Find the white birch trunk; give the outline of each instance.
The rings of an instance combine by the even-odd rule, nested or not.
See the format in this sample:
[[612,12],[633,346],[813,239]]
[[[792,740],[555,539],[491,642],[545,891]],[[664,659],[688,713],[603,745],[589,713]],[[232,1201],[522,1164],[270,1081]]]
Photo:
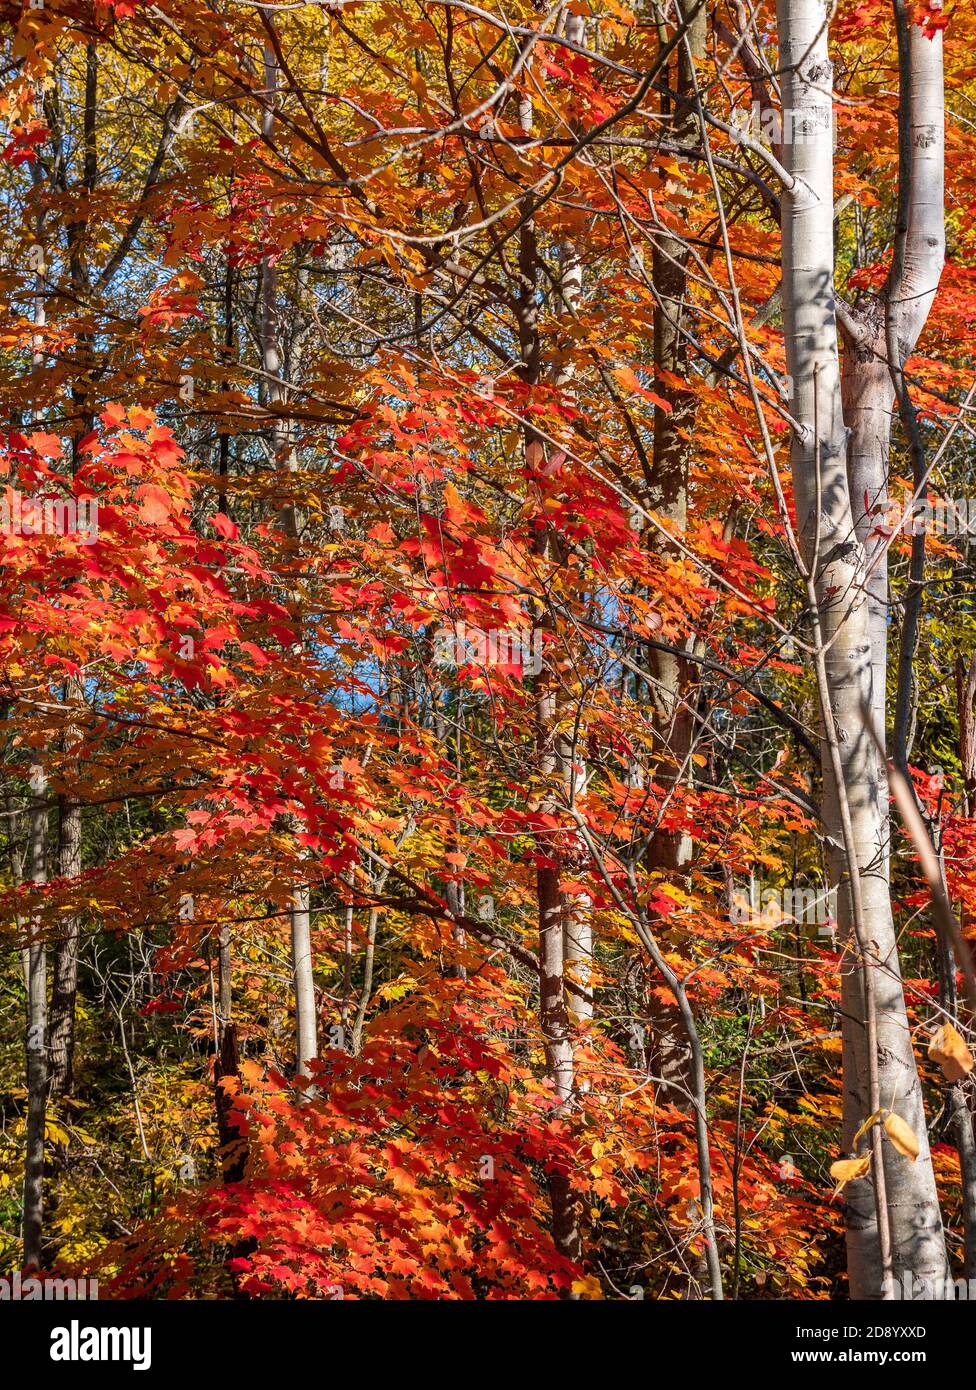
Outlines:
[[[30,924],[31,940],[23,952],[27,1001],[26,1026],[26,1065],[28,1104],[25,1132],[25,1158],[23,1192],[23,1262],[25,1267],[41,1268],[42,1262],[43,1212],[43,1181],[48,1073],[47,1054],[47,974],[46,947],[40,938],[41,924],[34,918]],[[46,883],[46,866],[48,818],[46,806],[47,780],[41,764],[33,764],[30,770],[30,789],[31,803],[28,833],[28,875],[34,886]]]
[[[585,999],[573,994],[567,994],[567,1005],[571,1020],[578,1022],[590,1022],[593,1016],[592,981],[593,939],[591,899],[586,895],[578,895],[566,902],[563,923],[564,974],[588,993]],[[578,245],[567,238],[560,247],[559,288],[561,303],[558,307],[561,315],[571,318],[576,316],[582,292],[582,263]],[[560,754],[568,803],[573,807],[579,788],[579,779],[574,762],[572,743],[568,737],[563,737]],[[582,15],[566,13],[563,20],[563,32],[568,39],[582,46],[585,41],[585,22]],[[571,380],[573,371],[571,367],[559,370],[556,379],[557,385],[566,388]]]
[[[842,411],[834,285],[833,206],[832,70],[827,47],[827,11],[823,0],[777,0],[782,100],[793,136],[784,151],[784,164],[796,182],[783,196],[783,300],[788,370],[794,381],[793,413],[799,424],[792,441],[791,459],[798,520],[806,564],[815,562],[815,583],[826,651],[826,684],[838,739],[842,781],[850,813],[850,837],[858,868],[865,935],[873,943],[880,1102],[908,1121],[921,1149],[915,1165],[884,1144],[884,1171],[895,1280],[908,1270],[921,1279],[943,1281],[947,1274],[946,1252],[919,1082],[906,1015],[885,867],[886,818],[877,754],[862,724],[861,706],[873,707],[872,644],[863,547],[856,540],[846,467],[847,437]],[[842,934],[848,945],[842,976],[845,1147],[868,1114],[870,1061],[866,1039],[863,979],[853,944],[854,923],[846,874],[841,797],[823,741],[824,827],[829,838],[831,883],[838,886]],[[883,1297],[879,1237],[870,1176],[846,1188],[847,1247],[851,1296],[859,1300]]]
[[[310,891],[307,884],[298,882],[292,888],[290,916],[292,968],[295,1004],[296,1072],[300,1077],[309,1075],[308,1063],[318,1055],[317,1026],[310,916]],[[274,406],[285,400],[285,389],[281,380],[283,366],[276,329],[277,307],[277,276],[275,267],[266,259],[262,271],[261,320],[261,350],[267,397]],[[265,84],[268,101],[263,117],[262,132],[269,141],[274,131],[274,99],[277,88],[278,70],[273,50],[269,44],[264,53]],[[290,449],[291,435],[290,422],[276,419],[273,428],[273,452],[277,463],[282,453],[288,451],[288,468],[294,468],[294,459]],[[287,536],[297,539],[297,524],[294,504],[290,503],[282,510],[281,523]]]

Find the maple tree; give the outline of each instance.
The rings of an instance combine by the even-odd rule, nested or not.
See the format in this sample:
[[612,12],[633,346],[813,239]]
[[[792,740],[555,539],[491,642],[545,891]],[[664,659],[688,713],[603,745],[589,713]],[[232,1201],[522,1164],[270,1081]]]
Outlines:
[[976,655],[968,517],[973,318],[973,14],[960,4],[804,0],[750,8],[733,0],[471,4],[465,0],[254,5],[45,0],[40,7],[5,4],[0,483],[0,703],[3,713],[4,1124],[0,1141],[2,1268],[75,1271],[120,1298],[651,1299],[890,1298],[900,1278],[976,1277],[976,1154],[971,1083],[976,834]]

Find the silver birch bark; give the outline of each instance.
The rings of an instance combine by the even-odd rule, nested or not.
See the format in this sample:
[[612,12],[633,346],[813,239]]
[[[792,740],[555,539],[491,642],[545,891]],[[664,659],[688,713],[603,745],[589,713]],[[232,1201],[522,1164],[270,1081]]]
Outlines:
[[[900,153],[897,227],[892,267],[881,295],[868,297],[843,315],[844,339],[842,383],[845,421],[849,428],[848,475],[857,538],[866,550],[873,674],[873,715],[877,730],[886,729],[886,689],[889,606],[886,534],[877,525],[888,518],[890,445],[893,419],[894,383],[916,345],[935,298],[945,259],[944,202],[944,89],[942,32],[926,38],[919,26],[910,23],[900,0],[894,5],[899,28],[900,101],[899,132]],[[896,725],[904,730],[911,683],[911,671],[900,671]],[[910,667],[913,649],[910,641],[900,666]],[[916,548],[924,552],[924,535]],[[890,520],[901,519],[897,509]]]
[[[558,839],[548,834],[537,835],[536,899],[538,916],[540,993],[539,1016],[548,1073],[552,1081],[558,1116],[566,1116],[574,1091],[574,1054],[565,989],[565,955],[564,904],[560,888],[562,857]],[[521,357],[519,376],[529,387],[542,378],[543,367],[540,336],[538,291],[540,258],[530,193],[524,203],[526,215],[518,236],[516,317]],[[534,681],[534,715],[537,767],[542,782],[555,781],[562,769],[562,742],[558,728],[560,684],[549,653]],[[580,1258],[581,1242],[577,1208],[566,1172],[552,1171],[548,1178],[554,1244],[561,1253],[574,1260]],[[522,427],[526,466],[543,471],[546,461],[545,444],[529,422]],[[530,87],[519,94],[519,125],[525,137],[533,135],[534,113]],[[543,601],[538,604],[538,631],[551,634],[556,630],[553,615]],[[558,813],[558,798],[554,791],[545,791],[539,808],[546,814]],[[550,540],[543,534],[537,543],[539,557],[544,563],[550,560]]]
[[[31,921],[28,943],[23,952],[26,998],[26,1075],[28,1099],[25,1132],[22,1226],[24,1266],[42,1267],[43,1211],[43,1180],[48,1079],[47,950],[41,934],[42,925],[36,917]],[[29,772],[30,809],[29,813],[26,875],[36,886],[46,882],[48,837],[47,777],[42,763],[32,762]],[[36,246],[43,256],[36,275],[33,314],[34,328],[32,364],[35,377],[42,371],[45,363],[43,332],[46,322],[46,259],[42,252],[45,227],[43,208],[39,207],[35,217]],[[35,196],[39,194],[43,176],[40,160],[35,161],[33,183]],[[43,106],[39,89],[34,96],[39,112]]]
[[[648,501],[658,516],[669,521],[679,535],[687,529],[688,487],[699,396],[692,383],[684,390],[661,381],[658,387],[667,406],[655,409]],[[674,786],[689,782],[694,730],[690,693],[693,666],[677,651],[648,647],[646,660],[651,679],[655,741],[654,778],[667,794]],[[691,371],[688,333],[694,331],[689,292],[689,248],[680,237],[663,232],[655,237],[651,272],[655,298],[653,354],[656,371],[689,380]],[[676,6],[676,20],[683,33],[677,47],[674,80],[676,96],[668,115],[668,137],[678,146],[695,145],[697,138],[695,63],[706,53],[707,13],[683,1]],[[648,1002],[648,1020],[653,1041],[651,1064],[670,1100],[681,1108],[687,1106],[693,1083],[693,1066],[687,1038],[674,1010],[652,994]],[[677,876],[688,871],[693,855],[693,840],[686,832],[670,832],[658,826],[648,853],[648,868]],[[654,531],[651,542],[657,551],[668,547]]]
[[[567,996],[567,1005],[572,1021],[589,1022],[593,1019],[592,977],[593,946],[592,907],[589,897],[580,894],[566,902],[563,923],[563,950],[565,974],[586,992],[586,997]],[[582,292],[582,264],[578,244],[567,238],[560,247],[559,298],[558,312],[570,319],[577,315]],[[573,807],[579,788],[579,781],[571,738],[563,735],[561,755],[567,803]],[[568,39],[580,45],[585,42],[585,21],[581,15],[566,13],[563,20],[563,32]],[[571,368],[561,368],[556,375],[556,385],[567,388],[572,376]]]
[[[929,494],[924,443],[904,369],[922,331],[938,289],[945,258],[944,201],[944,82],[941,31],[928,38],[912,19],[904,0],[894,0],[899,66],[899,178],[897,219],[891,269],[885,297],[885,317],[887,360],[912,463],[913,486],[917,497],[923,504]],[[905,773],[914,721],[914,666],[924,590],[926,533],[924,525],[913,528],[911,566],[903,602],[892,752],[895,762]]]
[[[793,481],[804,561],[811,568],[820,623],[824,673],[823,816],[829,847],[831,886],[837,886],[842,938],[848,946],[842,971],[842,1008],[845,1148],[853,1147],[854,1133],[869,1114],[872,1065],[865,983],[873,985],[878,1094],[882,1105],[902,1115],[916,1135],[921,1151],[914,1165],[886,1143],[880,1146],[894,1279],[910,1270],[917,1278],[942,1282],[947,1276],[946,1252],[919,1080],[907,1020],[885,866],[886,811],[878,755],[862,721],[861,709],[874,707],[870,614],[864,551],[856,538],[847,472],[847,433],[843,417],[834,290],[832,76],[827,43],[828,16],[824,0],[778,0],[777,9],[783,104],[789,136],[783,159],[793,184],[784,193],[782,219],[783,308],[788,370],[794,382],[793,413],[798,423],[790,446]],[[849,1289],[856,1300],[891,1296],[882,1279],[881,1236],[875,1210],[874,1174],[846,1187]],[[869,963],[865,972],[857,962],[855,908],[859,908]],[[850,883],[846,863],[855,862],[857,883]],[[827,724],[837,733],[834,748],[829,747]]]
[[[40,1268],[42,1263],[43,1207],[43,1181],[48,1074],[47,1053],[47,974],[46,947],[40,935],[41,925],[36,917],[30,923],[30,940],[23,953],[27,1001],[26,1024],[26,1064],[28,1103],[26,1123],[22,1229],[24,1267]],[[29,779],[31,803],[29,817],[27,874],[34,885],[46,883],[48,817],[46,804],[47,780],[42,766],[36,763],[31,766]]]
[[[296,882],[292,889],[290,915],[292,968],[295,1004],[296,1070],[298,1077],[309,1076],[308,1064],[318,1054],[317,1027],[310,917],[310,891],[307,883]],[[275,266],[266,258],[262,267],[261,306],[261,353],[267,399],[274,406],[280,406],[286,398],[282,380],[283,363],[276,330],[277,308],[277,275]],[[266,102],[261,131],[270,145],[274,131],[274,103],[277,91],[278,67],[272,47],[267,45],[264,55]],[[294,467],[289,421],[276,417],[272,433],[274,458],[277,463],[285,454],[290,471]],[[297,540],[297,523],[295,507],[292,501],[282,509],[281,521],[284,532],[293,541]]]

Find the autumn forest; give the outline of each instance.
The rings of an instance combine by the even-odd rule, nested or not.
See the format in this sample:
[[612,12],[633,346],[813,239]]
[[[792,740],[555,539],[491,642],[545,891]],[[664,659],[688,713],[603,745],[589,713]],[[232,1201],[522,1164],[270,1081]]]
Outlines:
[[0,0],[0,1280],[96,1280],[101,1300],[415,1300],[945,1302],[976,1286],[976,10],[959,0]]

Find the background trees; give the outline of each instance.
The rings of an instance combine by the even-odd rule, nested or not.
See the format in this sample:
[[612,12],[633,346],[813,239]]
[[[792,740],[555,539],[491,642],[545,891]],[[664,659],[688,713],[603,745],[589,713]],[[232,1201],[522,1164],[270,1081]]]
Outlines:
[[[2,600],[6,878],[5,1259],[97,1269],[118,1290],[410,1297],[756,1297],[883,1293],[883,1276],[962,1269],[969,1025],[908,843],[889,827],[886,784],[861,708],[890,725],[967,929],[972,800],[968,538],[957,524],[912,537],[887,499],[969,499],[969,18],[943,13],[873,5],[783,4],[780,13],[734,5],[485,7],[64,5],[5,12],[2,319],[8,512],[39,496],[75,523],[4,527]],[[949,1020],[963,1041],[952,1097],[926,1039]],[[920,1149],[915,1162],[878,1125],[854,1137],[877,1108],[902,1117]],[[874,1164],[833,1200],[830,1165],[868,1145]],[[906,1203],[926,1211],[925,1260],[902,1217]],[[947,91],[945,211],[939,206],[941,86]],[[885,687],[889,625],[905,654]]]

